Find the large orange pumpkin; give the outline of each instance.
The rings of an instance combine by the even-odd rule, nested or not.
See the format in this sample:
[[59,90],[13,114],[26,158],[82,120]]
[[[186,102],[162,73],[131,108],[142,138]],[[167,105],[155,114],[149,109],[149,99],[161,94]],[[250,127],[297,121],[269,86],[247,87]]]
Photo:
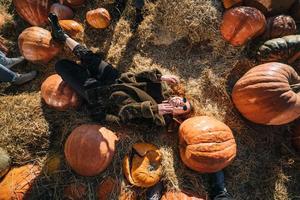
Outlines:
[[102,8],[97,8],[99,9],[92,10],[87,12],[86,15],[87,22],[93,27],[96,28],[103,29],[109,26],[111,18],[110,14],[109,13],[106,9]]
[[18,199],[16,200],[26,199],[27,195],[29,195],[30,191],[31,190],[34,183],[34,181],[37,177],[39,175],[40,171],[38,166],[32,165],[28,164],[30,165],[27,165],[11,169],[8,173],[4,178],[0,184],[0,200],[9,200]]
[[59,20],[63,20],[72,19],[74,17],[74,13],[73,13],[72,9],[64,5],[58,3],[54,3],[54,5],[53,3],[50,9],[50,12],[56,14]]
[[0,148],[0,179],[9,171],[11,162],[10,156],[8,154],[3,148]]
[[211,173],[216,172],[221,170],[227,166],[232,162],[236,155],[236,145],[234,137],[230,128],[225,124],[213,118],[206,116],[196,116],[198,117],[193,117],[186,120],[180,125],[179,132],[179,143],[180,155],[183,162],[186,166],[192,169],[201,173]]
[[73,89],[65,82],[62,79],[59,75],[55,74],[46,79],[43,83],[41,87],[41,95],[46,104],[56,109],[61,111],[66,110],[70,108],[76,108],[78,107],[80,103],[80,99],[79,97]]
[[195,195],[188,193],[176,191],[172,192],[174,191],[170,191],[166,192],[162,197],[161,200],[204,200],[207,198],[202,198],[197,195]]
[[235,85],[233,89],[232,96],[233,101],[236,107],[244,117],[253,122],[266,125],[280,125],[288,123],[294,120],[300,116],[300,99],[299,90],[300,78],[294,69],[288,65],[276,62],[272,62],[256,66],[248,71]]
[[243,2],[241,1],[243,0],[223,0],[223,4],[226,9],[230,8]]
[[292,144],[296,151],[300,152],[300,121],[298,121],[300,120],[296,121],[292,130],[293,133],[292,138]]
[[158,183],[161,177],[162,173],[162,165],[161,167],[162,156],[159,150],[155,145],[146,143],[137,143],[133,145],[133,149],[132,156],[126,155],[123,161],[123,171],[128,181],[132,184],[136,186],[143,187],[150,187]]
[[92,125],[86,124],[80,126],[73,130],[66,141],[64,150],[66,159],[67,162],[74,171],[83,176],[93,176],[97,175],[106,169],[111,162],[114,155],[115,149],[115,144],[117,137],[113,132],[99,125]]
[[86,199],[87,195],[87,188],[84,184],[80,183],[72,183],[64,188],[64,195],[63,193],[64,199],[71,200],[81,200]]
[[240,46],[246,44],[250,40],[262,34],[265,30],[266,24],[266,20],[264,15],[258,10],[254,8],[241,6],[242,7],[237,7],[227,10],[223,16],[223,20],[221,24],[221,33],[225,40],[229,42],[234,46]]
[[72,7],[74,7],[74,8],[82,6],[85,2],[85,0],[60,0],[60,2]]
[[32,25],[37,26],[44,25],[48,23],[48,15],[50,7],[50,0],[13,0],[13,2],[18,13],[22,18]]
[[19,35],[18,42],[19,48],[22,55],[28,60],[32,62],[39,63],[47,63],[56,56],[59,52],[61,48],[61,45],[53,41],[52,38],[51,34],[49,31],[39,27],[31,27],[26,29]]
[[287,13],[292,6],[295,1],[296,0],[244,0],[244,4],[247,6],[254,7],[258,9],[264,13],[265,14],[271,14],[271,15]]
[[65,32],[73,37],[77,37],[76,36],[81,34],[85,31],[84,30],[83,26],[79,23],[73,20],[60,20],[59,23],[62,28]]

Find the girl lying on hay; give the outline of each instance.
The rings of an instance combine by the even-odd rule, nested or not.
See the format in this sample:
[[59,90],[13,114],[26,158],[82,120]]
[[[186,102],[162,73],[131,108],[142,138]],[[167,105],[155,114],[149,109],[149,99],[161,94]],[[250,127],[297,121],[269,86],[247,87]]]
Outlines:
[[[88,108],[94,120],[99,121],[105,120],[119,123],[136,122],[134,123],[149,122],[161,126],[166,126],[166,116],[171,116],[174,118],[186,119],[192,113],[192,106],[190,102],[187,98],[180,96],[171,96],[175,93],[164,82],[170,84],[176,84],[180,82],[177,77],[170,75],[163,75],[156,69],[135,74],[131,73],[121,73],[110,64],[102,60],[101,56],[92,52],[65,34],[59,25],[56,15],[50,13],[49,18],[52,28],[52,35],[54,40],[65,43],[81,61],[81,65],[69,60],[61,60],[57,62],[55,67],[57,72],[62,78],[67,83],[87,102]],[[218,200],[230,200],[233,198],[228,193],[224,185],[224,173],[221,171],[210,175],[211,179],[211,199]],[[162,183],[160,183],[147,191],[147,200],[159,200],[163,189]]]

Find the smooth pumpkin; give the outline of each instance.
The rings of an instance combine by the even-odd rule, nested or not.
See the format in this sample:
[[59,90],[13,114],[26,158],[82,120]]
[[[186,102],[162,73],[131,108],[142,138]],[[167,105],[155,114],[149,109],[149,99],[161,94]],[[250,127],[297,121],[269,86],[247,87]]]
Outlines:
[[230,128],[225,124],[213,118],[206,116],[196,116],[198,117],[193,117],[186,120],[180,125],[179,132],[179,145],[180,155],[183,162],[186,166],[192,169],[201,173],[211,173],[216,172],[221,170],[227,166],[232,162],[236,155],[236,145],[234,137]]
[[103,29],[108,27],[110,23],[111,17],[109,13],[106,9],[102,8],[97,8],[99,9],[92,10],[87,12],[86,15],[87,22],[93,27],[99,29]]
[[294,148],[297,152],[300,152],[300,121],[298,120],[297,120],[294,125],[292,129],[292,133],[293,131],[291,142],[292,140],[292,144]]
[[243,2],[241,1],[243,0],[223,0],[223,4],[226,9],[230,8]]
[[64,188],[64,195],[63,193],[64,199],[71,200],[81,200],[86,199],[87,193],[87,189],[86,185],[85,185],[81,183],[72,183]]
[[74,171],[79,174],[83,176],[93,176],[97,175],[103,171],[108,167],[111,162],[115,152],[115,144],[117,140],[117,136],[113,132],[106,128],[99,125],[84,124],[74,129],[67,139],[64,149],[65,156],[67,162]]
[[282,14],[287,13],[292,6],[294,4],[295,0],[244,0],[244,4],[247,6],[254,7],[258,9],[264,13],[264,14],[271,15]]
[[73,20],[60,20],[59,23],[62,28],[65,32],[73,37],[77,37],[76,36],[83,33],[84,31],[84,30],[83,26],[79,23]]
[[162,197],[161,200],[204,200],[207,198],[202,198],[197,195],[194,195],[189,193],[178,191],[170,191],[166,192]]
[[52,38],[51,34],[48,30],[38,27],[30,27],[26,29],[19,35],[18,42],[19,48],[22,55],[28,60],[35,63],[42,63],[46,64],[47,63],[55,57],[59,52],[61,48],[61,45],[52,40]]
[[80,99],[79,97],[73,89],[65,82],[62,79],[58,74],[54,74],[49,77],[42,83],[41,90],[41,95],[46,104],[55,109],[62,111],[72,108],[77,108],[80,104]]
[[7,152],[7,151],[2,148],[0,148],[0,179],[9,171],[11,162],[11,159],[8,153]]
[[294,120],[300,116],[300,101],[299,90],[300,78],[294,69],[288,65],[276,62],[272,62],[256,66],[248,71],[243,77],[238,80],[233,89],[232,95],[232,99],[236,107],[244,117],[253,122],[266,125],[281,125],[286,124]]
[[29,164],[24,166],[18,167],[11,169],[8,173],[0,183],[0,200],[25,199],[26,199],[28,195],[29,195],[35,180],[38,176],[40,173],[39,166]]
[[59,20],[62,20],[73,19],[74,15],[74,14],[71,8],[69,8],[69,7],[59,3],[54,3],[50,8],[50,12],[56,14]]
[[246,44],[250,40],[260,35],[265,31],[266,25],[266,20],[264,15],[258,10],[254,8],[241,6],[242,7],[237,7],[227,10],[224,15],[221,25],[221,33],[224,39],[229,42],[234,46],[241,46]]
[[162,158],[161,152],[159,150],[155,145],[146,143],[137,143],[133,145],[133,150],[132,155],[126,155],[123,161],[123,171],[128,181],[133,185],[141,187],[150,187],[158,183],[162,175],[162,168],[161,164]]
[[50,0],[13,0],[14,5],[17,12],[23,19],[29,23],[34,26],[39,26],[44,25],[48,23],[48,15],[50,8]]

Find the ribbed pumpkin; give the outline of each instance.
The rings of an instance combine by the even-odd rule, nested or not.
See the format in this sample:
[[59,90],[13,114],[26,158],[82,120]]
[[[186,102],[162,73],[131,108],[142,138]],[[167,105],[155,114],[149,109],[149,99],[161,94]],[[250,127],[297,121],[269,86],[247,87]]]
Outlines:
[[219,171],[229,165],[236,156],[236,145],[234,137],[229,127],[225,124],[213,118],[206,116],[196,116],[198,117],[193,117],[186,120],[180,125],[179,132],[179,143],[180,155],[183,162],[186,166],[192,169],[201,173],[211,173]]
[[223,0],[223,4],[226,9],[231,8],[231,7],[236,5],[242,3],[242,0]]
[[73,89],[65,82],[62,79],[59,75],[55,74],[47,78],[43,83],[41,87],[41,95],[46,104],[58,110],[63,111],[72,108],[76,108],[78,107],[80,103],[80,99],[79,97]]
[[31,189],[33,185],[35,180],[38,176],[40,172],[39,167],[34,165],[27,165],[11,169],[8,173],[0,183],[0,200],[13,200],[18,199],[16,200],[26,199],[27,195],[29,195]]
[[111,162],[114,155],[115,149],[115,144],[117,137],[113,132],[99,125],[92,125],[86,124],[80,126],[73,130],[67,139],[64,149],[66,160],[72,169],[77,173],[83,176],[93,176],[97,175],[106,169]]
[[264,39],[268,39],[277,38],[289,35],[292,35],[296,33],[297,31],[296,23],[292,17],[285,15],[279,15],[277,16],[268,18],[267,21],[267,27],[265,32],[263,36]]
[[87,22],[93,27],[96,28],[103,29],[109,26],[111,18],[110,14],[109,13],[106,9],[102,8],[97,8],[99,9],[92,10],[87,12],[86,15]]
[[248,71],[235,85],[233,89],[232,96],[233,101],[236,107],[244,117],[253,122],[266,125],[280,125],[288,123],[294,120],[300,116],[300,101],[299,90],[300,78],[294,69],[288,65],[280,63],[272,62],[256,66]]
[[73,11],[72,10],[72,9],[67,6],[57,3],[56,3],[52,4],[52,5],[50,9],[50,12],[56,14],[59,20],[62,20],[73,19],[74,15]]
[[87,188],[84,184],[80,183],[72,183],[64,188],[64,195],[63,193],[64,199],[71,200],[81,200],[86,199],[87,195]]
[[223,16],[223,20],[221,24],[221,33],[225,40],[229,42],[234,46],[240,46],[246,44],[250,40],[262,34],[265,30],[266,24],[266,20],[264,15],[258,10],[254,8],[240,6],[242,7],[237,7],[227,10]]
[[195,195],[187,193],[176,191],[172,192],[174,191],[170,191],[168,192],[167,192],[162,196],[161,200],[205,200],[205,198],[198,197],[198,195]]
[[162,165],[161,167],[162,156],[159,150],[155,145],[146,143],[137,143],[133,145],[133,150],[132,155],[126,155],[123,161],[123,171],[128,181],[132,184],[136,186],[143,187],[150,187],[158,183],[161,177],[162,173]]
[[0,179],[8,172],[10,168],[11,160],[9,154],[2,148],[0,148]]
[[52,38],[51,34],[49,31],[39,27],[30,27],[26,29],[19,35],[18,42],[19,48],[22,55],[28,60],[35,63],[47,63],[56,56],[59,52],[61,48],[61,45],[53,41]]
[[76,8],[82,6],[85,2],[85,0],[60,0],[61,4],[63,2],[65,4],[72,7]]
[[73,37],[77,37],[76,36],[81,34],[85,31],[84,30],[83,26],[79,23],[73,20],[60,20],[59,23],[62,28],[65,32]]
[[50,8],[50,0],[13,0],[16,10],[21,17],[26,21],[32,25],[37,26],[39,26],[44,25],[48,23],[48,15]]
[[295,1],[296,0],[244,0],[244,4],[247,6],[254,7],[258,9],[264,13],[265,14],[271,15],[287,13],[292,6]]

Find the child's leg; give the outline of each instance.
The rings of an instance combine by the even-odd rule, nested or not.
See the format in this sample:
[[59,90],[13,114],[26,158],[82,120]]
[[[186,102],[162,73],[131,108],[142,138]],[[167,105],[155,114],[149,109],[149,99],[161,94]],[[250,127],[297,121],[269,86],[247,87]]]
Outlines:
[[233,200],[232,196],[228,193],[225,187],[224,171],[220,171],[215,173],[209,174],[209,180],[211,189],[210,194],[210,198],[213,200]]
[[24,57],[12,58],[7,58],[5,54],[4,53],[0,51],[0,64],[6,67],[7,68],[9,68],[23,61],[24,59]]
[[0,64],[0,82],[10,82],[14,81],[17,76],[17,73],[14,72]]

